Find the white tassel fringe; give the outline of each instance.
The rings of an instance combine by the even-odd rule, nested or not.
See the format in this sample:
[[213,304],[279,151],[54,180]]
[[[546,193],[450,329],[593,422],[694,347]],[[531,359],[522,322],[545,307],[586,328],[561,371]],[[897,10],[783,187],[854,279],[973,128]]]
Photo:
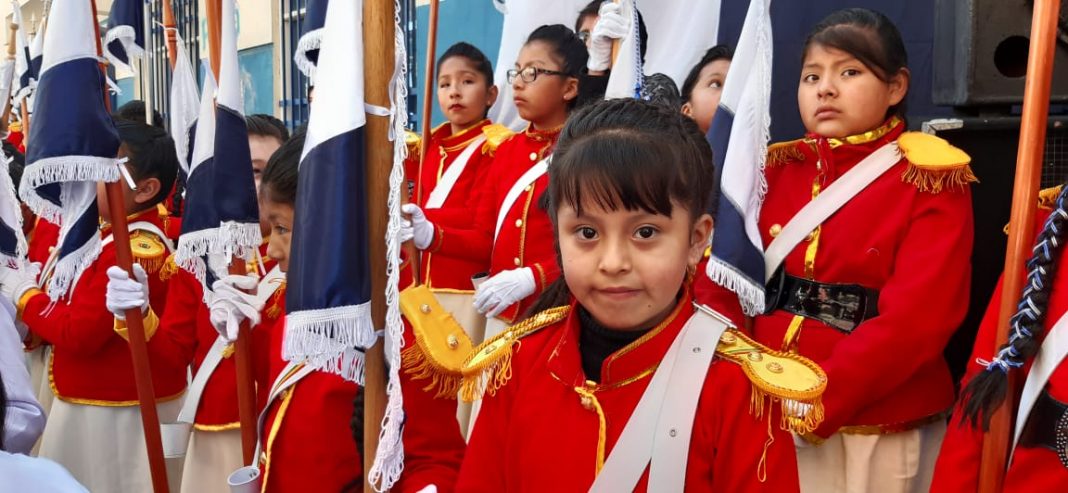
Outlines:
[[747,316],[755,316],[764,312],[765,308],[765,293],[764,286],[755,284],[752,280],[740,273],[730,265],[712,256],[706,265],[706,273],[713,282],[737,294],[743,311]]
[[37,188],[48,184],[68,182],[113,182],[120,179],[117,159],[93,156],[61,156],[41,159],[27,166],[19,187],[20,197],[34,213],[58,225],[61,219],[61,208],[37,194]]
[[307,77],[308,77],[313,85],[315,81],[316,65],[307,56],[307,52],[321,47],[323,32],[323,27],[302,35],[298,43],[294,56],[294,61],[300,71]]
[[371,320],[370,302],[358,305],[353,305],[314,310],[306,310],[287,313],[286,318],[282,356],[287,362],[304,363],[317,370],[335,374],[347,380],[363,385],[363,352],[357,351],[371,346],[378,340]]

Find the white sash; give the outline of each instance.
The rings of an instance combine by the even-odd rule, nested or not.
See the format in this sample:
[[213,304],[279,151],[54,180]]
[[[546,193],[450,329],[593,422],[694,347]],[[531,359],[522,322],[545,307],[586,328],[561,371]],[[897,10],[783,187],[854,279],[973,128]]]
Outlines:
[[1034,405],[1052,374],[1068,355],[1068,312],[1051,327],[1028,373],[1021,395],[1015,423],[1013,446],[1015,448],[1029,416]]
[[[140,230],[149,232],[159,237],[159,239],[163,242],[169,253],[174,251],[174,247],[173,243],[160,228],[151,222],[143,221],[136,221],[128,225],[128,230],[132,232]],[[114,241],[114,236],[110,234],[103,239],[102,246],[106,246]]]
[[720,338],[725,330],[731,325],[728,320],[707,307],[696,305],[697,309],[686,323],[665,355],[590,490],[591,493],[608,493],[633,491],[648,466],[650,472],[648,490],[658,492],[683,492],[685,484],[685,474],[692,431],[697,405],[706,376]]
[[472,156],[482,145],[488,138],[483,134],[478,137],[468,145],[465,149],[453,162],[443,174],[434,189],[429,196],[425,205],[424,209],[437,209],[441,207],[447,198],[458,179],[462,174],[467,164]]
[[514,184],[505,197],[499,210],[495,229],[494,240],[498,237],[504,221],[509,211],[525,188],[530,185],[547,172],[548,163],[552,156],[545,158],[537,163],[523,174]]
[[869,155],[839,178],[793,216],[767,248],[764,255],[765,263],[765,282],[769,281],[786,257],[805,237],[870,184],[900,161],[901,157],[896,141],[886,144]]

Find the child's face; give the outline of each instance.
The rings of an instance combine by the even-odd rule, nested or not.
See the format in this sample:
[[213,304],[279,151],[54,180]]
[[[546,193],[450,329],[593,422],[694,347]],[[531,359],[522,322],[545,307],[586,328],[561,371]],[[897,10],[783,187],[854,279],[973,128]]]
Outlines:
[[[526,82],[519,75],[513,80],[514,101],[521,118],[530,122],[538,129],[549,129],[563,124],[567,117],[568,109],[568,102],[576,98],[578,93],[578,82],[576,78],[564,75],[556,75],[545,73],[539,73],[533,82]],[[515,68],[520,71],[529,67],[560,72],[564,68],[547,44],[536,40],[523,46],[516,61]]]
[[291,235],[293,224],[294,209],[292,205],[279,203],[268,199],[261,199],[260,204],[262,214],[266,217],[271,227],[267,253],[268,257],[276,261],[282,272],[287,272],[291,241]]
[[876,128],[884,122],[888,108],[901,102],[907,93],[909,78],[908,70],[904,70],[892,76],[889,83],[879,79],[874,72],[849,53],[817,44],[812,44],[805,56],[798,91],[798,99],[801,116],[807,130],[825,137],[838,138],[859,134]]
[[676,297],[686,277],[687,269],[696,266],[702,256],[712,229],[712,218],[704,213],[696,222],[692,222],[688,211],[678,203],[674,203],[671,217],[641,211],[607,211],[595,205],[583,208],[582,216],[577,215],[575,209],[562,203],[557,213],[557,231],[561,253],[563,274],[570,291],[598,322],[609,328],[619,330],[644,329],[652,327],[663,320],[676,305]]
[[483,119],[487,109],[494,104],[497,96],[497,86],[488,86],[485,76],[479,72],[470,60],[461,56],[453,56],[443,61],[440,65],[437,83],[437,96],[440,108],[448,121],[457,129],[466,128]]
[[706,134],[709,130],[715,113],[718,107],[724,83],[731,61],[724,59],[718,59],[704,66],[699,73],[698,80],[692,91],[689,100],[683,104],[682,112],[696,121],[702,132]]
[[[123,194],[124,215],[130,215],[148,208],[144,205],[156,197],[160,190],[161,184],[158,178],[150,177],[136,182],[137,190],[132,189],[124,178],[119,179]],[[98,182],[96,199],[100,218],[107,222],[111,222],[112,216],[107,196],[106,186],[105,182]],[[124,143],[120,147],[117,157],[122,158],[130,156]],[[123,164],[127,170],[131,170],[129,164]]]

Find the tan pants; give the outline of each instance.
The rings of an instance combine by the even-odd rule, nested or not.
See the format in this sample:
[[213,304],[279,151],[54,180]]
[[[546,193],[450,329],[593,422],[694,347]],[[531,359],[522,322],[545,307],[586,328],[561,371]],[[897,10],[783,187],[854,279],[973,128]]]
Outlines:
[[193,428],[183,470],[181,486],[181,493],[229,493],[227,478],[234,471],[242,466],[241,430],[237,429],[218,431],[204,431]]
[[930,487],[934,466],[946,429],[946,424],[940,420],[934,423],[909,431],[883,435],[857,435],[837,433],[820,445],[798,445],[797,452],[800,492],[805,493],[926,493]]

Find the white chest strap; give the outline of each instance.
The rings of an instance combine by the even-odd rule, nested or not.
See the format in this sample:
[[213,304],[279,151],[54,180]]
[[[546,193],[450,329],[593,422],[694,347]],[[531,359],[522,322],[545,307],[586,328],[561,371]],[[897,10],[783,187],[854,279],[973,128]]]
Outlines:
[[[262,437],[259,436],[263,429],[268,415],[272,405],[279,396],[288,389],[292,387],[305,377],[315,371],[313,367],[306,365],[290,362],[283,369],[276,378],[273,384],[265,405],[258,418],[257,427],[257,433],[258,437],[256,449],[253,455],[253,463],[248,466],[255,466],[256,459],[260,454],[262,446]],[[275,419],[280,419],[283,417],[279,416]],[[289,372],[294,372],[291,376]]]
[[461,154],[457,157],[443,174],[434,189],[429,196],[425,205],[425,209],[438,209],[442,206],[472,157],[476,151],[480,149],[488,138],[483,134],[478,137],[467,146]]
[[591,493],[610,493],[634,490],[648,466],[649,472],[649,491],[664,492],[683,492],[685,484],[685,474],[696,409],[707,374],[720,338],[730,324],[724,317],[706,307],[698,306],[671,345],[657,369],[590,490]]
[[1028,373],[1021,395],[1015,423],[1013,446],[1015,448],[1034,405],[1052,374],[1068,355],[1068,312],[1051,327]]
[[764,252],[765,268],[765,284],[771,278],[790,252],[817,227],[870,184],[900,161],[902,157],[895,141],[882,146],[845,173],[793,216]]
[[524,190],[547,172],[548,163],[551,158],[551,156],[540,161],[524,173],[513,185],[506,195],[499,209],[494,236],[495,241],[499,235],[504,221],[512,207],[518,199],[520,195]]

